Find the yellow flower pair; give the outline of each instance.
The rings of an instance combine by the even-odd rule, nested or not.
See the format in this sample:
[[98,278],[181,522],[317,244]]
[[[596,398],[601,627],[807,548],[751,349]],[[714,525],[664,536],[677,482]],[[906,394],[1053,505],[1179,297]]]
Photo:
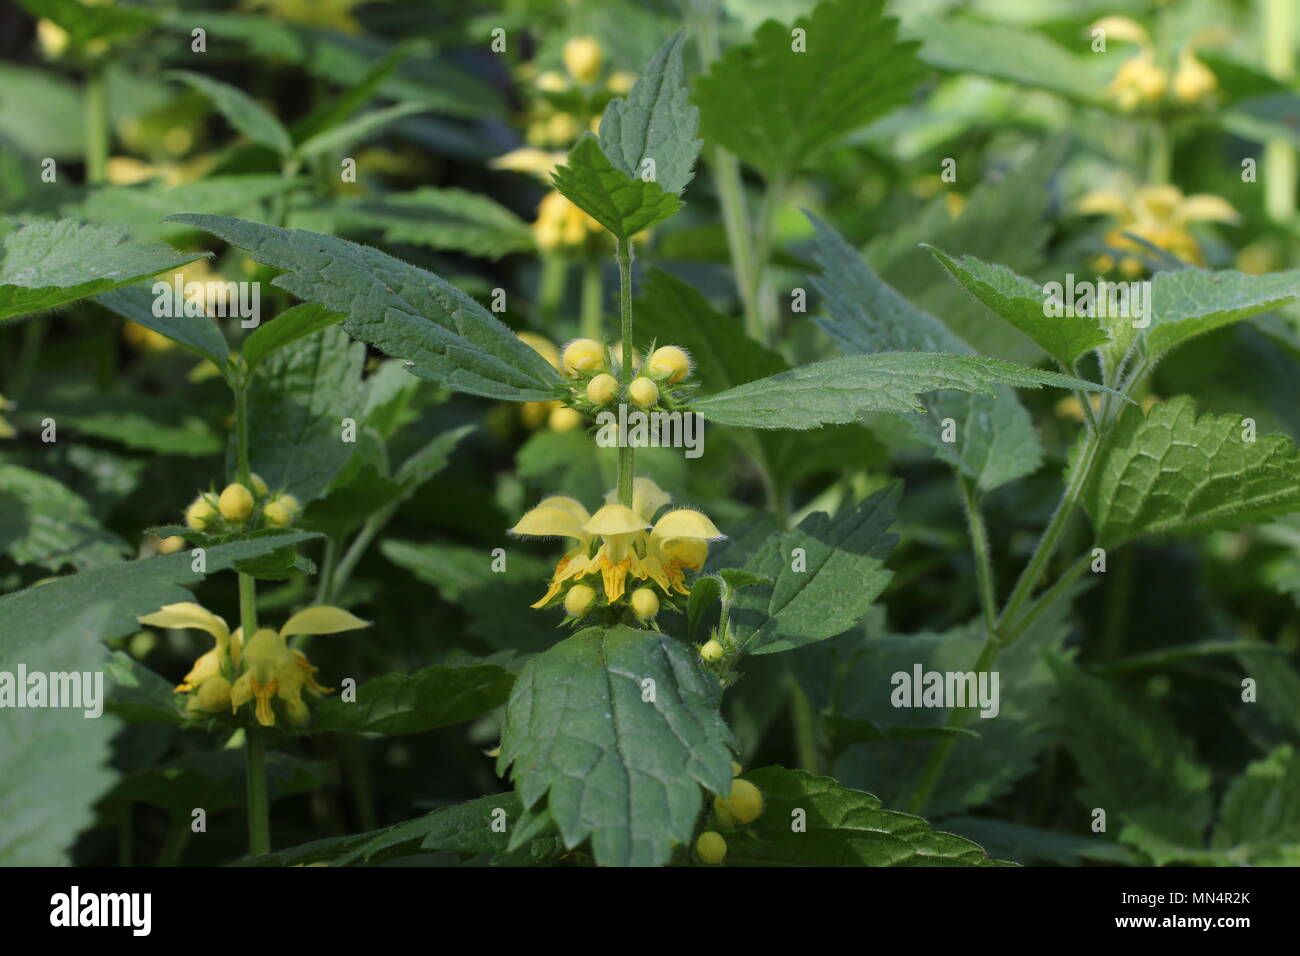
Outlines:
[[274,726],[276,718],[272,703],[278,697],[292,725],[306,724],[309,714],[301,695],[305,689],[320,695],[331,691],[315,682],[316,669],[302,653],[290,649],[284,640],[289,636],[329,634],[370,626],[344,609],[324,605],[312,606],[292,616],[279,631],[268,628],[258,629],[245,644],[241,627],[231,632],[223,619],[195,602],[178,602],[137,619],[143,624],[174,629],[198,629],[213,635],[217,646],[200,656],[175,690],[194,693],[187,705],[187,712],[219,713],[229,707],[232,713],[251,700],[255,700],[255,717],[261,726]]
[[1106,215],[1116,223],[1106,236],[1106,245],[1120,252],[1132,251],[1134,255],[1119,258],[1106,254],[1096,260],[1095,265],[1099,272],[1108,272],[1117,266],[1124,275],[1134,278],[1146,269],[1139,255],[1147,251],[1125,233],[1133,235],[1194,265],[1201,266],[1205,264],[1200,244],[1188,228],[1190,224],[1201,222],[1234,223],[1240,220],[1237,212],[1226,200],[1211,194],[1185,195],[1174,185],[1139,188],[1128,196],[1111,190],[1099,190],[1088,193],[1078,201],[1077,210],[1086,215]]
[[578,543],[559,560],[545,595],[532,606],[537,609],[548,605],[571,582],[598,575],[608,603],[617,603],[626,593],[628,578],[655,582],[665,595],[689,593],[684,572],[700,570],[708,555],[708,542],[724,537],[708,517],[690,509],[672,509],[654,522],[654,517],[672,498],[648,478],[636,478],[631,508],[618,503],[616,491],[608,492],[605,504],[591,515],[579,501],[565,496],[548,497],[525,514],[510,533],[530,537],[565,537]]

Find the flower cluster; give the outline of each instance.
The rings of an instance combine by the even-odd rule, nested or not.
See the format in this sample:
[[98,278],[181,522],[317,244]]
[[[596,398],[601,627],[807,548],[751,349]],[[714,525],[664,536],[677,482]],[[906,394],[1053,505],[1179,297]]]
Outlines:
[[242,705],[255,700],[254,714],[258,723],[268,727],[276,724],[275,700],[279,700],[289,723],[298,727],[308,723],[309,711],[302,697],[304,690],[317,695],[331,692],[315,680],[316,669],[301,652],[290,649],[285,641],[289,636],[337,633],[369,625],[343,609],[326,605],[312,606],[294,615],[279,630],[260,628],[245,642],[242,627],[231,633],[224,619],[194,602],[179,602],[137,619],[143,624],[167,628],[204,630],[215,638],[217,646],[200,656],[175,690],[189,695],[185,711],[194,716],[237,712]]
[[1219,85],[1214,73],[1194,55],[1197,47],[1221,39],[1222,31],[1214,30],[1203,31],[1190,39],[1181,49],[1170,81],[1170,72],[1159,65],[1154,44],[1146,30],[1134,20],[1120,16],[1109,16],[1092,25],[1092,31],[1103,31],[1107,38],[1134,44],[1138,47],[1138,54],[1123,63],[1107,88],[1107,93],[1122,110],[1130,112],[1140,107],[1160,104],[1170,92],[1176,102],[1187,105],[1200,105],[1210,101]]
[[1139,256],[1149,251],[1129,236],[1135,236],[1196,266],[1205,266],[1200,244],[1189,229],[1189,224],[1201,222],[1233,223],[1239,220],[1237,212],[1226,200],[1211,194],[1184,195],[1175,185],[1143,187],[1127,195],[1110,190],[1098,190],[1088,193],[1078,201],[1077,210],[1087,215],[1106,215],[1115,223],[1106,235],[1106,245],[1120,253],[1132,251],[1133,255],[1102,254],[1094,262],[1094,268],[1103,273],[1117,268],[1124,275],[1132,279],[1142,274],[1147,267]]
[[[547,497],[522,517],[510,533],[527,537],[563,537],[577,542],[558,562],[546,593],[532,606],[538,609],[563,605],[570,619],[576,620],[599,608],[629,608],[636,621],[649,622],[656,616],[662,603],[690,593],[684,574],[700,570],[708,555],[708,542],[724,537],[707,516],[691,509],[670,509],[655,521],[655,516],[672,498],[648,478],[636,478],[631,507],[618,504],[616,492],[608,493],[605,504],[592,515],[578,500],[563,496]],[[629,590],[629,578],[634,583],[646,582]]]
[[[764,801],[760,790],[750,782],[739,778],[742,768],[733,762],[733,785],[728,797],[714,797],[714,824],[722,829],[731,829],[751,823],[761,815],[764,807]],[[725,838],[715,830],[705,830],[697,839],[695,846],[696,855],[704,864],[717,865],[724,861],[728,850]]]
[[249,480],[250,487],[238,482],[230,483],[218,495],[210,491],[200,493],[187,508],[184,515],[185,524],[193,530],[210,534],[218,534],[252,530],[259,527],[280,528],[293,524],[301,510],[301,505],[293,495],[281,492],[271,492],[264,480],[254,473]]

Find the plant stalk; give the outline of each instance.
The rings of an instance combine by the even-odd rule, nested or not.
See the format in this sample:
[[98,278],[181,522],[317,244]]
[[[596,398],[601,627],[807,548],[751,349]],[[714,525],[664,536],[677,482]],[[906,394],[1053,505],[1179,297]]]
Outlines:
[[109,129],[108,102],[103,61],[97,60],[89,66],[86,77],[85,112],[85,141],[84,154],[86,182],[91,185],[101,184],[105,181],[109,147]]
[[[631,289],[631,272],[632,248],[630,239],[620,239],[617,243],[622,348],[620,373],[621,399],[625,403],[630,401],[629,389],[632,379],[633,347],[633,323]],[[626,507],[632,507],[634,482],[633,469],[633,449],[627,442],[627,436],[619,434],[617,485],[619,502]]]

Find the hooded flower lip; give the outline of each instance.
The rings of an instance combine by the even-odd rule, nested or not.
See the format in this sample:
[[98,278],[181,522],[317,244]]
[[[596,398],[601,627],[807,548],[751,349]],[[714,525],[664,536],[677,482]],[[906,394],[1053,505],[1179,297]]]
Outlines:
[[654,517],[672,498],[647,477],[635,479],[631,507],[619,504],[616,490],[606,494],[606,503],[591,515],[581,503],[569,497],[555,496],[544,499],[522,517],[510,533],[523,536],[571,538],[578,543],[559,560],[546,593],[532,607],[545,607],[570,583],[598,573],[608,603],[617,603],[627,592],[627,578],[653,581],[666,594],[687,594],[684,571],[700,569],[707,557],[707,542],[724,537],[711,520],[699,512],[687,509],[670,511],[652,525]]
[[[255,717],[262,726],[275,726],[275,716],[271,701],[279,696],[292,723],[299,724],[306,722],[308,712],[301,698],[304,688],[319,694],[330,690],[317,683],[314,677],[317,670],[304,655],[287,647],[285,638],[296,635],[315,635],[335,633],[370,626],[367,622],[340,608],[325,605],[311,606],[293,615],[279,630],[260,628],[245,645],[241,628],[231,633],[223,619],[194,602],[179,602],[137,619],[142,623],[161,627],[200,629],[212,634],[217,639],[217,646],[199,657],[191,670],[177,687],[177,692],[200,690],[212,679],[226,680],[223,670],[238,675],[230,689],[231,710],[235,711],[249,700],[256,699]],[[228,652],[231,657],[228,665],[224,659]]]

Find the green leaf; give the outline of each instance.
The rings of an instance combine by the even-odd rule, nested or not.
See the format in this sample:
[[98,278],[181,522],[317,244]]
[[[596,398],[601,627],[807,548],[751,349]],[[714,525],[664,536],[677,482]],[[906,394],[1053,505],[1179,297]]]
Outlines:
[[256,366],[269,355],[299,340],[337,323],[344,317],[340,314],[330,311],[315,303],[303,303],[282,313],[273,320],[263,323],[251,333],[242,345],[241,352],[244,361],[250,366]]
[[[209,316],[157,316],[154,312],[155,293],[142,285],[117,289],[95,297],[97,303],[128,320],[155,331],[192,352],[211,361],[220,369],[225,370],[228,363],[229,347],[217,323]],[[171,300],[171,278],[157,280],[169,286],[165,294]]]
[[129,448],[169,455],[206,456],[221,450],[221,439],[196,411],[179,402],[162,405],[152,396],[130,391],[121,386],[107,393],[99,393],[90,382],[77,381],[56,385],[47,395],[39,394],[24,404],[20,415],[38,429],[41,418],[54,418],[59,428],[119,443]]
[[297,154],[304,159],[310,159],[327,154],[336,154],[370,137],[397,120],[419,113],[429,111],[430,107],[422,103],[401,103],[375,110],[340,126],[317,133],[296,147]]
[[701,628],[706,615],[719,602],[721,595],[721,582],[718,576],[709,575],[697,578],[691,586],[687,610],[688,624],[686,638],[691,641],[702,641]]
[[1244,773],[1233,781],[1224,798],[1212,843],[1216,849],[1229,851],[1236,858],[1257,865],[1283,865],[1282,856],[1289,851],[1293,858],[1300,849],[1300,758],[1290,744],[1277,746],[1267,757],[1248,764]]
[[193,600],[193,595],[181,585],[196,583],[208,575],[231,568],[235,563],[320,536],[308,532],[284,531],[206,548],[204,555],[206,567],[202,572],[193,569],[196,558],[188,551],[141,560],[128,561],[47,581],[18,592],[0,596],[0,652],[28,638],[42,638],[73,627],[82,609],[99,603],[108,606],[108,616],[95,635],[106,639],[139,631],[137,617],[157,610],[167,604]]
[[[361,343],[351,342],[342,330],[334,325],[300,339],[270,355],[253,380],[247,399],[249,426],[249,456],[252,469],[273,489],[287,491],[304,503],[319,497],[352,455],[357,445],[344,440],[344,419],[360,420],[363,403],[362,382],[365,348]],[[235,435],[231,436],[230,454],[234,453]]]
[[509,672],[495,665],[476,665],[464,667],[430,666],[410,675],[391,673],[357,687],[355,702],[346,702],[334,695],[322,702],[309,729],[314,733],[339,731],[381,733],[393,735],[418,733],[463,722],[488,712],[505,703],[514,679]]
[[[0,817],[6,824],[0,831],[0,866],[68,866],[68,854],[78,834],[95,822],[94,804],[118,776],[109,766],[113,738],[121,724],[108,714],[87,720],[85,707],[17,707],[10,703],[0,708],[0,767],[4,767],[0,791]],[[29,675],[62,673],[78,675],[79,684],[100,668],[107,650],[99,640],[111,612],[106,603],[81,601],[62,609],[59,621],[43,620],[36,626],[23,628],[4,613],[5,598],[0,598],[0,669],[10,678],[21,664]],[[94,683],[82,685],[82,696],[95,694]],[[26,695],[29,687],[20,685],[15,692]]]
[[1082,499],[1102,546],[1111,547],[1136,536],[1180,530],[1231,528],[1300,510],[1300,451],[1284,435],[1258,435],[1254,441],[1245,441],[1241,416],[1204,414],[1198,420],[1192,399],[1182,395],[1153,406],[1145,418],[1140,407],[1126,408],[1100,450]]
[[1180,734],[1166,713],[1144,705],[1110,683],[1085,675],[1072,665],[1056,658],[1052,661],[1066,717],[1063,725],[1064,742],[1082,775],[1081,799],[1084,806],[1105,808],[1109,816],[1125,822],[1120,839],[1135,843],[1133,831],[1153,835],[1173,846],[1200,847],[1210,818],[1209,771],[1197,761],[1191,741]]
[[693,401],[692,409],[714,422],[742,427],[808,429],[831,423],[845,423],[857,420],[866,412],[881,411],[907,416],[925,410],[918,397],[922,393],[946,389],[993,395],[998,384],[1035,388],[1045,385],[1091,391],[1119,393],[1087,381],[995,359],[975,356],[911,352],[886,352],[833,359],[800,367]]
[[689,104],[683,77],[683,52],[686,42],[686,30],[680,30],[659,48],[626,97],[615,99],[606,106],[599,130],[599,146],[614,167],[634,179],[640,177],[646,160],[652,161],[655,181],[666,191],[680,196],[693,176],[693,167],[702,143],[695,137],[700,111]]
[[1259,275],[1247,275],[1232,271],[1207,271],[1194,269],[1158,272],[1152,281],[1152,317],[1150,327],[1143,331],[1149,361],[1153,361],[1189,339],[1248,317],[1272,310],[1293,300],[1300,292],[1300,270]]
[[383,57],[341,95],[331,100],[294,125],[293,134],[296,141],[301,143],[321,133],[345,124],[352,115],[374,97],[381,86],[404,60],[417,52],[426,53],[430,50],[427,41],[415,39],[404,41]]
[[[934,316],[917,308],[882,280],[845,240],[832,228],[812,214],[807,214],[815,229],[813,258],[823,273],[811,280],[830,316],[817,320],[847,355],[885,351],[915,351],[975,354],[972,348]],[[973,481],[985,492],[1035,471],[1042,461],[1042,449],[1030,417],[1009,386],[998,386],[994,396],[940,393],[928,397],[926,415],[910,419],[914,432],[941,458]],[[944,441],[947,419],[957,424],[957,441]]]
[[326,219],[339,231],[377,230],[387,243],[402,243],[496,259],[511,253],[533,251],[536,244],[530,227],[512,211],[487,195],[460,190],[423,187],[409,192],[382,194],[334,202],[325,212]]
[[706,141],[722,145],[770,177],[797,172],[817,151],[908,101],[926,72],[916,55],[918,43],[897,41],[897,21],[886,16],[884,0],[827,0],[793,25],[805,32],[806,50],[796,51],[791,28],[771,19],[759,26],[751,43],[731,46],[695,84],[693,100],[701,111],[701,131]]
[[319,840],[256,858],[250,862],[255,865],[292,866],[326,863],[332,866],[378,865],[394,859],[421,854],[451,852],[465,857],[487,855],[497,864],[541,864],[553,861],[561,855],[563,848],[552,826],[546,827],[525,846],[513,851],[507,851],[508,843],[521,826],[525,815],[517,794],[509,792],[489,795],[458,805],[439,809],[419,818],[376,831]]
[[0,462],[0,551],[20,564],[38,564],[56,572],[69,565],[78,571],[114,563],[131,551],[126,543],[103,527],[94,516],[88,503],[57,480],[21,467]]
[[902,487],[894,484],[871,495],[854,508],[846,508],[833,518],[824,512],[812,512],[793,530],[771,537],[745,568],[770,582],[738,592],[731,621],[744,652],[754,654],[776,653],[837,636],[851,628],[865,613],[893,576],[883,565],[899,538],[886,530],[893,522]]
[[368,247],[332,237],[298,230],[287,230],[226,217],[180,215],[170,220],[192,224],[250,252],[256,260],[286,271],[272,282],[296,296],[349,316],[342,325],[350,335],[408,363],[412,374],[452,389],[486,397],[514,401],[552,400],[559,373],[478,303],[437,276]]
[[206,253],[181,253],[161,244],[130,241],[124,228],[84,224],[69,220],[27,222],[7,234],[3,241],[3,259],[0,263],[0,320],[43,310],[111,290],[205,257]]
[[[770,766],[744,775],[762,791],[766,809],[752,825],[727,834],[729,864],[765,866],[967,866],[998,865],[980,846],[962,837],[940,831],[920,817],[885,809],[879,799],[867,792],[849,789],[831,778]],[[805,820],[806,830],[798,831],[790,824],[797,816]]]
[[[703,670],[688,647],[662,634],[621,627],[584,629],[529,661],[511,692],[498,762],[498,772],[510,771],[526,810],[537,807],[543,800],[567,847],[572,849],[589,837],[596,862],[601,865],[661,865],[669,859],[673,842],[689,843],[702,804],[702,786],[719,795],[731,792],[731,736],[718,712],[720,690],[714,676]],[[645,700],[648,679],[653,681],[653,700]]]
[[601,149],[595,136],[587,132],[569,154],[567,164],[557,167],[553,173],[553,182],[557,190],[599,222],[620,240],[624,240],[674,215],[682,206],[681,200],[656,182],[630,176],[615,167]]
[[1053,316],[1046,314],[1046,297],[1043,286],[1003,266],[987,263],[968,255],[955,260],[940,249],[926,245],[935,258],[966,289],[995,313],[1030,337],[1065,368],[1069,369],[1081,354],[1110,342],[1110,338],[1097,319],[1090,315],[1069,315]]
[[118,40],[144,32],[157,24],[159,15],[151,10],[130,6],[88,4],[74,0],[18,0],[34,17],[48,19],[65,31],[74,46],[83,47],[93,40]]
[[106,705],[108,711],[130,723],[147,723],[182,724],[188,720],[182,706],[184,699],[176,694],[173,685],[135,659],[121,651],[114,651],[103,668],[107,678],[112,681],[112,690]]
[[293,150],[293,143],[288,131],[280,121],[262,106],[238,88],[201,74],[182,70],[171,70],[166,75],[184,82],[209,99],[234,128],[254,142],[267,147],[283,157],[289,156]]

